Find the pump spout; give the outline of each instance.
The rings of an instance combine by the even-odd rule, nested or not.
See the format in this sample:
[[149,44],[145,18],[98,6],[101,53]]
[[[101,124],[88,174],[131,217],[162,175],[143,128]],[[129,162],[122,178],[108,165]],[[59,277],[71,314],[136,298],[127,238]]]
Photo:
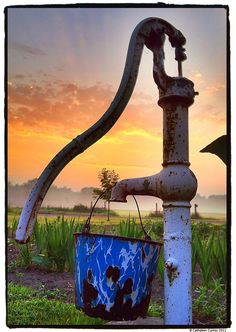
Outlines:
[[154,175],[145,177],[126,179],[120,181],[113,187],[110,201],[117,202],[127,202],[126,197],[129,195],[137,195],[152,196],[157,197],[161,199],[165,202],[170,202],[174,201],[183,202],[190,201],[194,197],[196,193],[197,183],[196,177],[188,167],[187,165],[169,165],[168,167],[164,167],[160,172]]
[[158,174],[154,174],[156,175],[138,178],[126,179],[122,180],[115,185],[112,190],[111,197],[110,201],[117,202],[127,202],[126,197],[129,195],[139,195],[154,196],[159,197],[158,188],[159,188],[158,183]]

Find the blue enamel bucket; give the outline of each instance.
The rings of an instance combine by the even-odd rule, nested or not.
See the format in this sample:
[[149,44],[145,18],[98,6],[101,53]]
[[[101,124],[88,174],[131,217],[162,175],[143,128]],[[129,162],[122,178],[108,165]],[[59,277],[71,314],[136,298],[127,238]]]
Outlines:
[[146,317],[151,295],[152,282],[157,270],[157,263],[162,244],[158,243],[154,241],[108,235],[104,235],[87,233],[74,233],[75,241],[75,263],[76,305],[78,309],[82,309],[87,315],[94,317],[99,317],[106,320],[136,320],[139,316]]

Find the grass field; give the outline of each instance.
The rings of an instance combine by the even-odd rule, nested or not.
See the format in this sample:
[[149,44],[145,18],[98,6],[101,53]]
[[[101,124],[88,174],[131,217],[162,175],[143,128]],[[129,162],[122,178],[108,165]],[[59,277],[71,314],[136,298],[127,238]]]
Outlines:
[[[114,210],[119,215],[114,215],[110,216],[110,221],[107,221],[107,214],[95,213],[92,217],[92,223],[95,225],[115,225],[119,224],[123,220],[127,220],[127,218],[134,218],[138,220],[138,214],[137,210]],[[75,219],[76,222],[82,223],[86,221],[88,217],[88,213],[77,213],[72,210],[67,209],[63,211],[63,209],[54,211],[51,208],[48,214],[46,208],[43,212],[40,211],[37,217],[38,222],[45,223],[45,216],[49,222],[55,220],[55,218],[64,216],[68,219]],[[192,222],[195,223],[200,221],[207,222],[220,225],[226,223],[226,215],[222,213],[200,213],[202,219],[192,219]],[[20,216],[21,210],[20,208],[11,208],[8,212],[8,225],[12,225],[12,223],[18,221]],[[152,222],[156,221],[158,222],[162,221],[162,217],[149,217],[150,211],[141,211],[141,214],[143,221],[147,221],[147,220]]]
[[[95,225],[118,225],[122,220],[126,220],[130,215],[131,220],[132,218],[136,218],[138,221],[138,214],[136,213],[130,213],[127,211],[118,211],[119,216],[112,216],[110,217],[110,221],[107,221],[107,215],[105,214],[95,214],[92,216],[91,223]],[[58,217],[60,217],[64,216],[67,220],[75,219],[75,222],[85,223],[88,217],[88,213],[70,213],[64,212],[66,213],[53,213],[55,214],[40,213],[38,214],[37,219],[39,223],[45,223],[45,219],[46,217],[48,222],[53,221]],[[15,213],[11,212],[9,213],[8,214],[8,225],[11,226],[13,222],[18,221],[20,216],[20,213]],[[145,211],[146,213],[141,212],[143,221],[144,220],[160,221],[163,219],[159,217],[157,218],[152,218],[148,217],[148,213]]]

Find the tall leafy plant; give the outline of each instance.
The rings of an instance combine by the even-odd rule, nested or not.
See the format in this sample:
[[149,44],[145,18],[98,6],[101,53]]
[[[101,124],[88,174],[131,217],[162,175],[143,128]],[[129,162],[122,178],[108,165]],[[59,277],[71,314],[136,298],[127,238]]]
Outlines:
[[82,226],[78,223],[75,223],[75,219],[69,220],[65,220],[63,216],[62,218],[58,217],[55,221],[49,222],[45,217],[45,224],[36,224],[36,226],[33,233],[35,241],[37,253],[33,258],[34,263],[38,264],[47,268],[54,268],[59,271],[63,271],[66,269],[70,271],[74,271],[74,244],[73,233],[80,231]]
[[164,285],[164,267],[165,269],[164,260],[164,250],[163,246],[162,246],[158,260],[157,270],[160,277],[163,285]]
[[193,272],[195,269],[196,264],[199,264],[204,285],[209,286],[209,284],[213,282],[215,278],[219,278],[225,285],[226,281],[226,269],[227,247],[225,232],[224,234],[214,229],[208,239],[203,239],[199,233],[195,231],[193,232],[192,247],[192,260]]
[[126,219],[128,220],[123,220],[119,223],[118,228],[117,235],[124,237],[135,238],[141,238],[144,236],[143,232],[140,228],[138,224],[136,222],[135,218],[130,219],[130,217]]

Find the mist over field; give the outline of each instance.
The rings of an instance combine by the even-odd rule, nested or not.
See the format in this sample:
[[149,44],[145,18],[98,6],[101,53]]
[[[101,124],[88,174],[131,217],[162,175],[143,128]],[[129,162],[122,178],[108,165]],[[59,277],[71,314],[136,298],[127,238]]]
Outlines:
[[[58,187],[54,185],[50,187],[50,188],[42,204],[43,207],[60,207],[73,208],[75,205],[82,204],[90,207],[95,200],[93,192],[94,187],[85,187],[78,191],[73,191],[67,187]],[[197,194],[192,201],[192,211],[194,204],[198,205],[197,211],[200,213],[215,213],[213,214],[221,213],[226,214],[226,195],[211,195],[207,197]],[[13,207],[23,207],[24,204],[32,188],[36,181],[36,178],[20,185],[8,183],[8,206]],[[156,202],[158,210],[162,210],[162,202],[159,198],[144,196],[136,196],[141,210],[146,211],[156,211]],[[128,196],[128,203],[111,203],[111,208],[114,210],[134,210],[136,209],[134,201],[132,197]],[[97,205],[101,207],[104,206],[104,202],[101,200]]]

